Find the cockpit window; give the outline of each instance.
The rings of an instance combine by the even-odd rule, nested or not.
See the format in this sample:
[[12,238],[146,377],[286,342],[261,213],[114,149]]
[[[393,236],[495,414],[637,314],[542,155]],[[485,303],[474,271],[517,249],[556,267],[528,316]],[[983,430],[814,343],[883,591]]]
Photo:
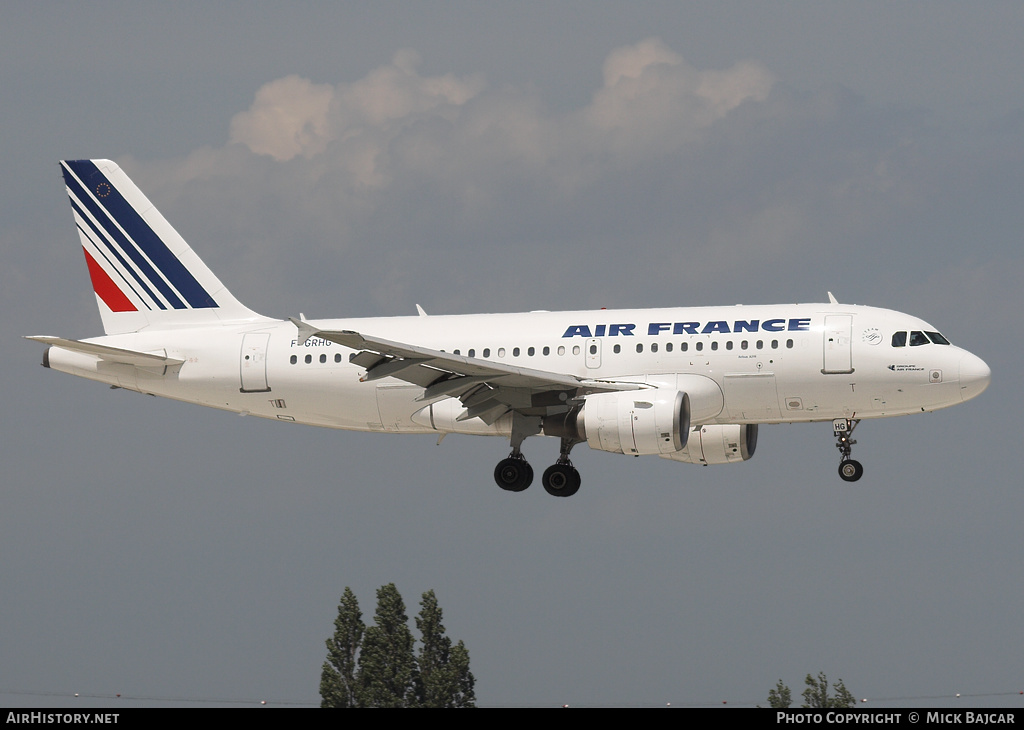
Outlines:
[[892,347],[906,347],[907,332],[903,332],[897,332],[893,334],[891,344],[892,342]]
[[910,346],[917,346],[929,344],[930,341],[923,331],[912,331],[910,334]]
[[926,331],[926,333],[930,340],[934,343],[940,345],[950,345],[951,343],[944,336],[937,332]]

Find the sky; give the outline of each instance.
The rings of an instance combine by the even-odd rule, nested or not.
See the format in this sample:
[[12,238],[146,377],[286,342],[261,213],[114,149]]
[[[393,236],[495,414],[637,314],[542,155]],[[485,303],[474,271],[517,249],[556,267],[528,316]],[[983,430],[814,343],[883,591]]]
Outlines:
[[[1010,435],[1024,404],[1010,364],[1020,358],[1024,268],[1024,5],[938,2],[712,2],[5,3],[0,27],[0,152],[8,175],[0,196],[0,340],[8,383],[0,445],[4,465],[0,518],[0,706],[317,705],[320,668],[341,592],[350,585],[370,618],[378,586],[394,581],[413,616],[423,591],[435,590],[450,636],[468,646],[479,705],[762,705],[780,677],[799,695],[807,672],[838,678],[869,707],[1022,705],[1023,498]],[[861,422],[854,454],[866,471],[857,484],[840,482],[830,424],[762,426],[754,459],[710,468],[575,449],[584,486],[571,500],[499,491],[490,474],[508,447],[498,439],[362,434],[272,423],[121,391],[40,368],[41,348],[21,335],[94,336],[103,332],[56,162],[85,157],[117,160],[239,299],[266,316],[350,317],[471,312],[716,305],[838,300],[896,309],[920,317],[991,365],[993,385],[973,402],[935,414]],[[536,468],[557,456],[553,439],[529,439],[523,449]]]

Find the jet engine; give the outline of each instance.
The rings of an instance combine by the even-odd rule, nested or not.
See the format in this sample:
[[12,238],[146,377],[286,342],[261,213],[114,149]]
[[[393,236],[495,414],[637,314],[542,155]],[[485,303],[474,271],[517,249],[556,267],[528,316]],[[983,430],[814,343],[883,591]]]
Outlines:
[[650,390],[604,393],[587,396],[583,404],[566,414],[544,418],[543,431],[546,435],[570,438],[579,441],[586,440],[591,448],[616,453],[639,455],[644,454],[667,454],[679,451],[686,445],[690,420],[689,397],[685,392],[651,389]]
[[721,464],[745,461],[752,457],[756,449],[758,429],[758,424],[727,424],[723,425],[712,424],[702,426],[691,433],[683,449],[672,453],[661,453],[662,457],[682,462],[700,464]]

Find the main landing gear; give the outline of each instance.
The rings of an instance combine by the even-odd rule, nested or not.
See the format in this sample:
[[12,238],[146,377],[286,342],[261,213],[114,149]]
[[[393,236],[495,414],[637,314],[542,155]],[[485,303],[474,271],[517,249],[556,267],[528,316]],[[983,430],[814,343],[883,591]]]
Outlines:
[[858,442],[849,438],[860,420],[842,419],[835,419],[833,423],[834,435],[837,440],[836,446],[842,456],[838,470],[841,479],[848,482],[855,482],[862,477],[864,469],[860,462],[851,459],[852,446]]
[[[499,487],[508,491],[519,492],[528,488],[532,482],[534,474],[533,469],[522,454],[520,448],[523,440],[528,436],[539,432],[539,424],[535,431],[532,423],[514,420],[511,442],[512,449],[508,457],[497,464],[494,471],[494,479]],[[579,473],[569,459],[569,453],[577,441],[562,437],[560,451],[557,462],[545,470],[542,479],[542,484],[546,492],[554,496],[567,497],[576,494],[580,488],[581,480]]]
[[[519,492],[523,491],[531,485],[534,475],[533,469],[521,453],[513,451],[508,457],[497,464],[494,471],[494,479],[498,486],[506,491]],[[566,451],[556,463],[546,469],[542,477],[542,485],[548,494],[560,497],[568,497],[577,493],[581,484],[580,474],[570,461]]]
[[548,494],[560,497],[567,497],[576,494],[580,488],[581,476],[567,456],[576,443],[563,437],[561,443],[560,454],[557,461],[544,472],[542,479],[542,483]]
[[533,469],[520,452],[516,449],[511,452],[509,457],[499,462],[494,471],[494,479],[498,486],[506,491],[521,492],[528,488],[531,484],[534,476]]

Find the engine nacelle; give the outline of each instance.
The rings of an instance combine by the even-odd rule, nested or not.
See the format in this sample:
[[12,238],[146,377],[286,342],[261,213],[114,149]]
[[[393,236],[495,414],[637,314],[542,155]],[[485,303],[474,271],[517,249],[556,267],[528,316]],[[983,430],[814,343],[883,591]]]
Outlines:
[[680,390],[647,390],[596,394],[586,397],[580,413],[576,417],[577,426],[582,423],[580,435],[586,439],[591,448],[616,453],[639,455],[644,454],[669,454],[684,448],[689,434],[690,408],[688,395]]
[[758,424],[739,425],[735,424],[718,425],[713,424],[703,426],[697,431],[692,432],[684,448],[674,453],[662,453],[662,457],[682,462],[700,464],[721,464],[745,461],[752,457],[756,449],[758,429]]

